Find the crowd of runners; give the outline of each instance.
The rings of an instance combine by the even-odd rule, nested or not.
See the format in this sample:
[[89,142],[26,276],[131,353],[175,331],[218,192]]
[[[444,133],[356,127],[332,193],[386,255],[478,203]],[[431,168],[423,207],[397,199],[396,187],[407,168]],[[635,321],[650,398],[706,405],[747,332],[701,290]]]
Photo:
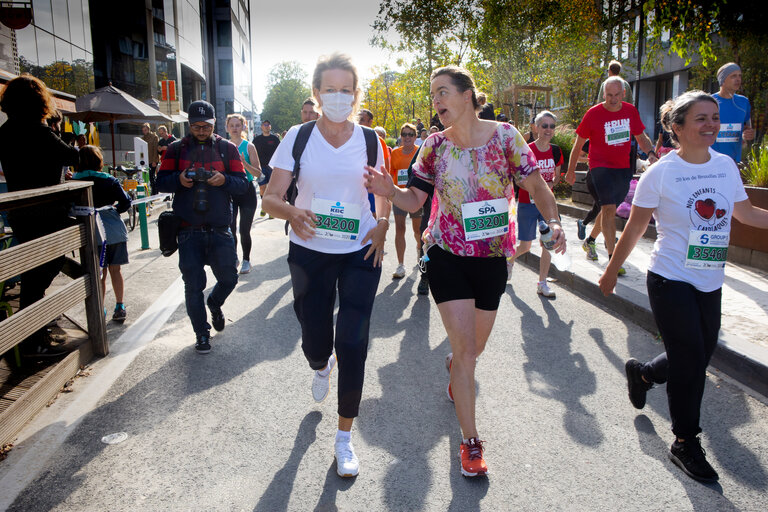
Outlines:
[[[525,137],[511,124],[494,120],[469,71],[455,66],[440,67],[430,76],[430,94],[437,117],[433,126],[407,122],[400,127],[400,145],[391,151],[373,126],[374,113],[360,108],[361,92],[357,70],[346,54],[321,57],[312,76],[312,95],[301,108],[302,124],[290,128],[281,140],[271,133],[270,121],[262,120],[261,133],[249,143],[245,118],[231,114],[225,123],[230,142],[214,134],[214,107],[201,100],[188,105],[190,135],[166,147],[157,175],[157,190],[174,193],[173,210],[179,218],[178,238],[179,266],[184,280],[186,305],[196,336],[195,349],[203,355],[211,351],[210,329],[225,329],[222,307],[241,273],[250,272],[251,226],[261,196],[261,215],[288,221],[288,257],[295,311],[302,333],[302,350],[312,371],[311,394],[318,403],[327,398],[336,373],[338,425],[334,449],[339,476],[357,476],[361,465],[352,444],[352,428],[362,397],[371,317],[377,294],[391,212],[395,220],[396,269],[392,279],[405,277],[408,215],[411,219],[414,260],[423,269],[417,293],[432,294],[449,340],[447,395],[454,404],[462,439],[458,450],[462,475],[470,477],[488,474],[475,408],[475,366],[489,339],[515,257],[529,250],[541,225],[551,232],[554,253],[565,253],[566,241],[552,190],[566,165],[563,150],[551,142],[558,121],[554,112],[542,111],[531,120],[531,129]],[[613,291],[623,263],[653,217],[658,234],[647,276],[649,298],[666,351],[648,364],[631,359],[626,364],[629,397],[635,408],[643,408],[647,390],[666,381],[674,440],[668,456],[691,477],[708,482],[718,479],[699,442],[699,414],[708,364],[719,335],[721,291],[731,220],[768,230],[768,212],[750,205],[737,171],[741,142],[752,137],[748,101],[737,93],[742,75],[736,64],[726,64],[718,73],[721,89],[717,96],[691,90],[663,106],[660,120],[672,148],[660,159],[636,108],[628,100],[628,84],[613,71],[601,88],[603,100],[588,110],[579,124],[564,180],[573,184],[578,156],[586,151],[589,167],[587,178],[596,206],[592,217],[578,223],[579,238],[585,239],[585,224],[599,218],[598,227],[583,244],[590,259],[597,235],[602,232],[609,259],[599,286],[607,296]],[[640,178],[627,225],[617,243],[615,213],[628,191],[637,149],[645,154],[651,166]],[[14,90],[9,83],[0,104],[9,117],[2,144],[14,144]],[[551,253],[543,251],[536,292],[548,298],[555,295],[546,282]],[[19,164],[3,149],[2,163],[11,190]],[[206,264],[212,268],[217,284],[204,302]],[[238,263],[236,235],[239,231],[242,264]]]

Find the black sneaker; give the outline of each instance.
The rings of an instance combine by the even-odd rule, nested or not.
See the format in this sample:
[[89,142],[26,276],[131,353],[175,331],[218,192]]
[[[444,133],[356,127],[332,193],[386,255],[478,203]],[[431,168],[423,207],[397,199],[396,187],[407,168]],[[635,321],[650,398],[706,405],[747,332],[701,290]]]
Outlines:
[[22,347],[20,351],[21,357],[30,359],[41,358],[55,358],[64,356],[70,353],[70,351],[59,346],[48,344],[42,344],[26,347]]
[[195,348],[198,354],[206,354],[210,352],[211,348],[210,342],[210,338],[209,334],[204,334],[202,335],[198,335],[196,343]]
[[213,326],[216,331],[222,331],[225,327],[225,318],[221,309],[221,307],[214,306],[210,303],[210,297],[207,301],[208,308],[210,309],[212,318],[211,322]]
[[646,397],[647,391],[653,387],[653,384],[645,382],[642,378],[641,371],[643,364],[633,358],[627,361],[625,365],[629,398],[633,406],[638,409],[643,409],[646,402]]
[[694,479],[703,482],[713,482],[717,481],[719,477],[717,473],[706,459],[704,450],[701,446],[698,436],[682,442],[676,441],[671,445],[669,455],[670,460],[679,467],[689,476]]
[[112,320],[118,322],[124,322],[126,319],[126,310],[124,304],[118,304],[115,308],[113,313]]
[[584,225],[582,220],[577,220],[577,235],[579,239],[580,240],[584,240],[586,237],[586,226]]
[[422,273],[420,279],[417,289],[417,293],[420,295],[429,295],[429,284],[428,279],[426,274]]

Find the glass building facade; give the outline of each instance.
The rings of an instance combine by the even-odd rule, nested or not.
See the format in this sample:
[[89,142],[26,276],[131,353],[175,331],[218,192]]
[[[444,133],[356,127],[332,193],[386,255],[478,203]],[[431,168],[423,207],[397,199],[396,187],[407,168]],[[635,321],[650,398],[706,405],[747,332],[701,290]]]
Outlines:
[[25,28],[12,31],[3,25],[0,34],[0,68],[14,74],[28,73],[43,80],[49,88],[77,96],[89,93],[94,87],[93,54],[89,0],[32,0],[34,18],[32,23]]

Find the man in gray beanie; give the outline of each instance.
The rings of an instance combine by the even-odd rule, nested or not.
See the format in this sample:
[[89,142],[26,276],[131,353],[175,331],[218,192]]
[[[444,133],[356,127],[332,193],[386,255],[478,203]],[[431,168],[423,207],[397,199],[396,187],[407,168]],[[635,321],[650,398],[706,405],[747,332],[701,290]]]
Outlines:
[[720,130],[712,149],[731,157],[737,164],[741,162],[743,144],[754,139],[755,135],[751,122],[751,109],[749,100],[744,96],[735,93],[741,88],[742,76],[741,68],[735,63],[730,62],[719,68],[717,76],[720,87],[719,92],[713,95],[719,103],[720,109]]

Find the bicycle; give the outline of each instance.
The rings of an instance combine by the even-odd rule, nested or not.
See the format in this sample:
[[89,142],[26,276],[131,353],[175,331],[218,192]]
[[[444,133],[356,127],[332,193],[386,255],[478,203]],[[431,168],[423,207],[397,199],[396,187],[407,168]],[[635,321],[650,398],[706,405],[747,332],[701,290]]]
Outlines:
[[[122,173],[126,176],[120,180],[123,190],[125,190],[132,203],[127,212],[128,217],[126,224],[129,230],[133,231],[136,227],[138,212],[138,207],[132,202],[138,198],[137,190],[140,185],[144,186],[141,177],[142,169],[137,167],[127,168],[119,165],[115,168],[110,167],[110,170]],[[133,179],[138,175],[139,179]]]

